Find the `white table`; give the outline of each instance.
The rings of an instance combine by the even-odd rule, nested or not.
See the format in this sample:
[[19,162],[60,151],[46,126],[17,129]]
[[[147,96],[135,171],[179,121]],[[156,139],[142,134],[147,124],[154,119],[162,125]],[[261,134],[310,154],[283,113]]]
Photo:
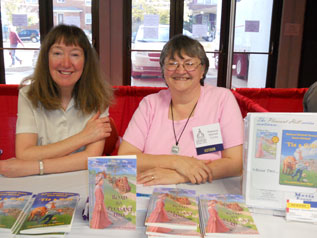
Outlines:
[[[144,233],[144,229],[139,228],[135,231],[116,230],[104,229],[103,230],[89,229],[88,222],[83,220],[81,215],[88,193],[88,171],[80,171],[78,172],[65,173],[59,174],[38,176],[34,176],[19,178],[10,178],[0,177],[0,190],[18,190],[34,192],[34,193],[55,191],[62,192],[77,192],[82,196],[78,207],[76,211],[71,233],[66,237],[72,237],[76,238],[85,237],[99,237],[116,238],[120,237],[143,238],[147,236]],[[258,214],[253,214],[254,219],[260,233],[260,238],[297,238],[301,237],[306,238],[317,238],[317,225],[297,222],[288,222],[282,217],[276,217],[268,215]],[[199,193],[224,193],[241,194],[241,178],[238,177],[217,180],[210,184],[197,185],[185,184],[177,185],[182,188],[194,189]],[[1,238],[5,236],[0,234]]]

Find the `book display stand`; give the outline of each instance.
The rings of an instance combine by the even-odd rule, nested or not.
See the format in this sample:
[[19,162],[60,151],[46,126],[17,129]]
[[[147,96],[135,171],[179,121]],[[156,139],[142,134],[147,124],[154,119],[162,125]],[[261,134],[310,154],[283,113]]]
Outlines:
[[289,199],[312,201],[317,201],[317,114],[311,113],[249,113],[245,119],[245,141],[244,146],[243,192],[246,202],[253,212],[272,214],[273,215],[285,216],[286,206],[286,201]]

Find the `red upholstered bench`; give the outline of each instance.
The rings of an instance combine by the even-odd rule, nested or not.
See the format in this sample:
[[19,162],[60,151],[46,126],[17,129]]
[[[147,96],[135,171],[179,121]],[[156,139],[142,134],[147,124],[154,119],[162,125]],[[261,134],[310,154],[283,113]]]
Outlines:
[[[122,86],[114,86],[115,92],[115,102],[111,106],[109,111],[113,128],[113,132],[111,138],[109,138],[104,150],[104,154],[115,154],[118,145],[117,141],[118,137],[123,136],[124,133],[135,110],[144,96],[157,92],[164,88],[144,87]],[[7,159],[15,156],[15,131],[17,115],[18,85],[0,85],[0,119],[1,117],[0,126],[0,149],[4,151],[0,159]],[[241,110],[242,116],[245,117],[248,112],[266,112],[268,109],[260,105],[237,90],[233,92],[237,100]]]

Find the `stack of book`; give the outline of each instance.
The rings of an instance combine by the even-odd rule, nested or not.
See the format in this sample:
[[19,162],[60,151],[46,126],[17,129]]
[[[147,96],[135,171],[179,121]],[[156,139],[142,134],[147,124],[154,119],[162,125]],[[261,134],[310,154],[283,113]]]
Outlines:
[[227,237],[231,235],[235,237],[255,237],[259,236],[257,228],[254,222],[253,218],[246,205],[243,196],[239,195],[229,194],[201,194],[199,198],[200,224],[202,233],[205,237]]
[[242,196],[229,194],[208,194],[196,195],[194,190],[171,188],[155,188],[150,199],[149,205],[145,222],[147,237],[183,237],[187,238],[208,237],[227,237],[231,235],[235,237],[250,237],[259,235],[258,231],[251,214],[245,204]]
[[146,229],[146,234],[150,237],[177,237],[181,236],[188,237],[201,237],[199,226],[199,221],[198,202],[196,192],[192,190],[173,188],[158,188],[160,187],[154,189],[150,199],[145,221]]
[[37,236],[62,237],[69,232],[70,232],[76,208],[80,197],[78,193],[58,192],[46,192],[37,194],[33,194],[29,192],[21,191],[0,191],[0,230],[4,233],[11,233],[18,237],[19,236]]

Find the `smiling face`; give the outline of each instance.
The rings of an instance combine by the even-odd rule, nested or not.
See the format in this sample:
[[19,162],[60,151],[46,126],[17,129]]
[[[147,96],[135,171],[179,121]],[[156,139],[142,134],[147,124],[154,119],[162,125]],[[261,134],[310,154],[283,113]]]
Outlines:
[[[196,90],[200,91],[200,80],[203,78],[205,67],[206,66],[202,65],[198,57],[191,57],[182,52],[181,57],[176,53],[173,58],[170,56],[166,57],[164,64],[164,76],[165,80],[171,91],[177,91],[188,92],[192,92]],[[174,65],[177,64],[177,68],[173,70],[169,70],[169,65]],[[191,68],[189,70],[184,68]]]
[[74,45],[67,46],[61,41],[60,43],[56,43],[52,45],[49,51],[49,68],[50,74],[54,82],[59,86],[60,90],[67,89],[72,90],[74,86],[81,76],[83,71],[85,60],[84,52],[82,48],[78,46]]

